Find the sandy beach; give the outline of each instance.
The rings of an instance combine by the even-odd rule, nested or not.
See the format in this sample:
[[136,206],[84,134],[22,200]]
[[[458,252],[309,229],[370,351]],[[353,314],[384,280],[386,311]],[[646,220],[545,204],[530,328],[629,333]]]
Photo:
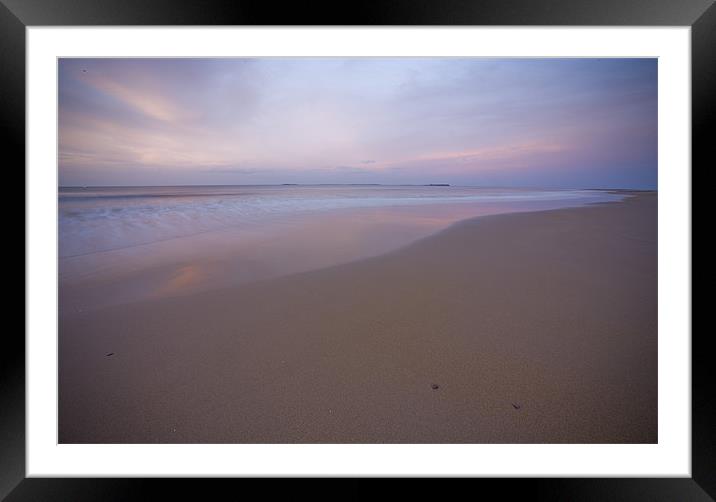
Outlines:
[[459,222],[445,230],[387,254],[342,265],[188,295],[124,304],[59,317],[59,442],[70,443],[655,443],[657,439],[657,193],[636,191],[622,201],[546,211],[487,216]]

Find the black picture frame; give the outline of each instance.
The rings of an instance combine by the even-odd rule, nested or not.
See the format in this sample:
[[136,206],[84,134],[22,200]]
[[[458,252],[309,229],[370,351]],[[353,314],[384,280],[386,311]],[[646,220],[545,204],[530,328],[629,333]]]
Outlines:
[[[420,0],[367,1],[344,4],[337,2],[295,2],[278,5],[273,2],[216,0],[0,0],[0,135],[6,143],[7,172],[17,172],[25,162],[25,28],[29,26],[136,25],[464,25],[691,26],[692,72],[692,164],[705,170],[711,153],[711,135],[716,117],[716,7],[713,0],[478,0]],[[6,329],[0,350],[0,497],[11,501],[30,500],[132,500],[153,498],[151,494],[161,493],[163,499],[174,489],[184,496],[207,498],[206,489],[231,487],[242,480],[94,479],[25,478],[25,342],[19,330]],[[712,383],[713,373],[706,332],[692,331],[692,478],[594,479],[475,479],[480,489],[490,487],[517,499],[528,496],[530,500],[606,500],[695,501],[716,499],[716,422]],[[369,496],[372,491],[364,480],[352,480],[352,494]]]

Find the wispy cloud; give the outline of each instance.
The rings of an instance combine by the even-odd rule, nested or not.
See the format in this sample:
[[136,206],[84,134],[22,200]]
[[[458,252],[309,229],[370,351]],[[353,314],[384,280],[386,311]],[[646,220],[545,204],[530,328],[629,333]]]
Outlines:
[[642,185],[656,184],[656,60],[344,59],[61,59],[59,85],[60,183],[77,184],[104,178],[104,184],[122,183],[122,169],[144,184],[182,182],[204,183],[211,176],[231,176],[234,182],[296,182],[337,182],[370,175],[375,182],[418,183],[432,180],[432,173],[449,176],[452,183],[479,184],[499,180],[507,184],[556,184],[601,185],[606,180],[638,180]]
[[152,93],[140,88],[138,89],[124,83],[106,78],[98,78],[88,77],[87,82],[108,95],[121,101],[125,104],[133,108],[137,111],[151,118],[169,122],[179,120],[182,116],[182,110],[178,105],[171,102],[163,96],[156,93]]

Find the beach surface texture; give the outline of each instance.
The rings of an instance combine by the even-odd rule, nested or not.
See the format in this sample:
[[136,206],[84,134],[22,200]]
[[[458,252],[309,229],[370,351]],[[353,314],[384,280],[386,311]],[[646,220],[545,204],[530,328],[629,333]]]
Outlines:
[[59,321],[59,443],[657,443],[657,194],[633,193],[621,201],[565,209],[486,216],[467,220],[387,254],[327,268],[173,297],[165,297],[61,315]]

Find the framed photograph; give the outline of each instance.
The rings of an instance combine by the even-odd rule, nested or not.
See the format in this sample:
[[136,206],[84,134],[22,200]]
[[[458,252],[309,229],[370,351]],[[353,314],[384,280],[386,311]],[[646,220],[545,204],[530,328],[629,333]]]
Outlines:
[[[0,5],[3,126],[12,161],[25,166],[25,332],[2,357],[2,495],[11,500],[117,500],[170,488],[170,478],[325,477],[468,477],[544,500],[711,500],[716,496],[711,371],[704,339],[691,328],[691,164],[706,163],[716,84],[716,9],[711,2],[454,2],[369,4],[342,15],[335,5],[277,9],[250,2],[145,3],[5,1]],[[206,481],[180,488],[205,493]]]

